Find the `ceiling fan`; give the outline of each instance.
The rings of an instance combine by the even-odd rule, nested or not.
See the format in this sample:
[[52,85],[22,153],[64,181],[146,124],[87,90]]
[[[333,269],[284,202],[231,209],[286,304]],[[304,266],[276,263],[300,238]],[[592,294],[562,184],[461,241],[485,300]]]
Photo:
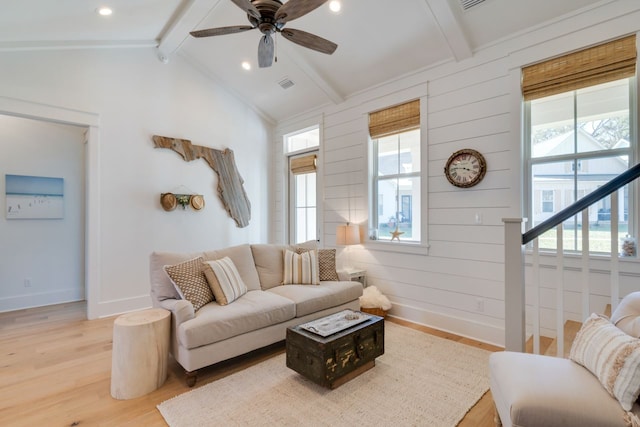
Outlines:
[[246,13],[251,26],[244,25],[214,28],[189,32],[192,36],[197,38],[215,36],[242,32],[258,28],[263,34],[258,47],[258,62],[260,68],[271,67],[274,56],[274,43],[272,35],[279,32],[288,40],[307,48],[330,55],[336,50],[337,44],[313,34],[300,30],[289,28],[284,28],[285,24],[310,12],[323,4],[328,0],[289,0],[284,4],[279,0],[231,0]]

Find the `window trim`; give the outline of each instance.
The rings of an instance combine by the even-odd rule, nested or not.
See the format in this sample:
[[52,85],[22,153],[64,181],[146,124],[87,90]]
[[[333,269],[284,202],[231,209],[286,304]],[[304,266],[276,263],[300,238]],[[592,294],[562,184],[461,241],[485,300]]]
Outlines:
[[[289,184],[288,188],[289,198],[288,196],[289,204],[289,221],[288,219],[289,225],[288,227],[289,231],[289,244],[296,244],[295,240],[296,234],[297,218],[297,210],[298,206],[294,203],[296,196],[292,193],[296,184],[296,178],[300,175],[307,175],[310,173],[315,173],[316,186],[316,198],[315,202],[316,218],[316,236],[315,240],[319,241],[320,224],[318,223],[320,206],[319,205],[318,190],[320,185],[318,181],[318,169],[316,168],[313,172],[299,173],[293,173],[291,170],[291,161],[309,154],[305,153],[302,154],[288,156],[289,168]],[[317,156],[317,149],[316,152],[310,152]],[[308,205],[304,207],[308,210]]]
[[[283,212],[285,216],[283,221],[284,241],[290,244],[295,237],[295,208],[292,203],[293,197],[291,193],[292,187],[292,183],[295,177],[290,168],[290,162],[292,158],[305,156],[315,154],[316,159],[316,240],[319,244],[322,240],[324,225],[324,212],[322,208],[323,192],[323,171],[321,166],[322,162],[322,146],[324,130],[322,121],[319,120],[315,123],[296,130],[282,134],[282,153],[284,161],[284,200]],[[289,152],[288,138],[318,128],[319,138],[318,146],[309,147],[302,149]]]
[[[421,158],[420,187],[421,197],[420,210],[421,230],[419,242],[372,240],[368,231],[362,245],[371,250],[428,256],[430,245],[428,239],[428,148],[427,142],[428,128],[427,123],[428,103],[426,89],[421,96],[412,99],[420,99],[420,154]],[[370,113],[385,107],[377,108],[364,112],[362,118],[364,131],[367,136],[367,152],[368,190],[367,207],[369,214],[367,222],[368,230],[372,229],[372,203],[377,203],[377,196],[373,190],[373,174],[377,172],[374,167],[374,158],[373,142],[369,134],[368,119]],[[386,105],[396,105],[408,102],[411,100],[402,100],[398,102],[390,102]]]
[[[640,119],[640,109],[637,104],[638,94],[637,77],[626,77],[629,81],[629,120],[630,146],[626,148],[580,152],[544,157],[532,158],[531,135],[531,100],[520,99],[523,105],[524,162],[526,170],[523,181],[526,197],[523,203],[523,209],[529,219],[525,226],[527,230],[533,228],[533,213],[535,209],[533,198],[533,181],[532,177],[533,167],[537,164],[577,160],[600,159],[623,155],[628,156],[629,166],[636,164],[639,157],[640,145],[638,138],[637,129]],[[629,206],[636,206],[640,196],[640,185],[633,182],[629,184]],[[637,234],[640,215],[640,209],[634,210],[633,215],[628,218],[628,229],[632,235]],[[574,92],[574,123],[577,119],[577,108],[575,108],[575,92],[583,88],[571,90],[566,92]],[[595,252],[590,249],[589,257],[608,255],[602,252]],[[564,248],[566,253],[579,253],[571,249]],[[555,252],[555,250],[545,250],[545,252]],[[597,83],[592,86],[596,86],[603,83]],[[574,174],[579,173],[573,170]]]

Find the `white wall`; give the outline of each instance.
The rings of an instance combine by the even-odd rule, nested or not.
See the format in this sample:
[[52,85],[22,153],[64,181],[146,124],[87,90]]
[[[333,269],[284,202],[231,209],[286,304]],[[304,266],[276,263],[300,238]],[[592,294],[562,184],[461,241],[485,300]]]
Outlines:
[[[79,300],[84,299],[84,182],[84,128],[0,115],[0,203],[3,212],[0,221],[0,311]],[[55,177],[64,179],[64,219],[7,220],[5,200],[5,174]],[[24,286],[27,279],[30,286]]]
[[[96,317],[149,306],[148,256],[153,251],[192,251],[217,248],[249,242],[267,242],[269,218],[266,214],[269,198],[267,157],[271,126],[246,105],[177,56],[165,65],[158,61],[154,49],[107,49],[0,53],[0,96],[66,109],[98,114],[99,118],[98,133],[99,146],[96,165],[99,184],[99,218],[97,266],[99,273]],[[239,229],[227,214],[217,197],[215,173],[202,161],[185,162],[171,150],[154,149],[151,138],[153,134],[189,139],[195,144],[221,149],[232,148],[251,204],[252,216],[249,227]],[[205,197],[206,207],[200,211],[178,209],[167,213],[159,205],[159,193],[174,191],[182,185]]]
[[[368,135],[366,124],[368,112],[428,94],[426,117],[428,169],[424,170],[428,192],[428,255],[421,255],[382,251],[366,243],[351,251],[351,263],[367,270],[368,283],[379,287],[394,303],[391,314],[441,329],[493,343],[504,344],[504,254],[502,217],[522,217],[522,187],[520,68],[525,65],[640,30],[640,8],[636,1],[607,2],[570,18],[557,20],[475,52],[473,58],[458,63],[450,62],[412,74],[356,95],[339,105],[322,108],[279,123],[274,134],[273,154],[280,159],[273,180],[280,190],[275,194],[273,239],[284,239],[286,194],[280,176],[283,170],[281,136],[323,118],[323,136],[320,163],[325,175],[323,191],[324,217],[322,240],[327,247],[335,246],[335,226],[347,218],[349,203],[354,222],[360,222],[365,233],[367,228],[368,173],[367,168]],[[473,148],[484,154],[488,165],[487,177],[478,185],[469,189],[458,189],[449,184],[443,174],[443,167],[450,154],[461,148]],[[476,214],[481,215],[482,223],[476,225]]]

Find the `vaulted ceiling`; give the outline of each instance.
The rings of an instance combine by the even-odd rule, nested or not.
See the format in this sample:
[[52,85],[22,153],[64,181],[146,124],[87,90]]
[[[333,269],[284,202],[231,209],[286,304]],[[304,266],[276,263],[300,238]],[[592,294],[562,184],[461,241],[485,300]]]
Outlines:
[[[250,25],[246,13],[229,0],[8,0],[3,2],[0,18],[0,51],[92,48],[157,47],[159,60],[171,62],[179,55],[226,87],[272,121],[278,121],[327,103],[338,103],[363,90],[428,67],[448,61],[464,61],[476,51],[527,29],[591,8],[605,0],[344,0],[340,13],[331,12],[327,3],[306,15],[287,23],[285,27],[304,30],[337,43],[339,48],[331,56],[299,46],[280,36],[276,37],[276,62],[270,68],[257,68],[257,50],[261,35],[258,30],[198,39],[189,36],[190,31],[215,27]],[[102,17],[96,11],[100,6],[109,6],[113,11],[112,16]],[[285,89],[279,83],[289,79],[294,84]],[[253,66],[249,71],[240,66],[246,60]]]

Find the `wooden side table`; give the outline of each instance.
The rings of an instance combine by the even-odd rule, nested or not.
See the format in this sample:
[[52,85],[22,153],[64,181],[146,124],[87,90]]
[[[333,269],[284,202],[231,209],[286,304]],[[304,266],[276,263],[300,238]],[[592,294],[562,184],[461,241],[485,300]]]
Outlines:
[[135,398],[151,392],[160,387],[166,381],[170,333],[170,321],[171,313],[163,309],[154,308],[146,310],[128,313],[120,316],[114,321],[112,359],[111,394],[113,398],[122,400]]

